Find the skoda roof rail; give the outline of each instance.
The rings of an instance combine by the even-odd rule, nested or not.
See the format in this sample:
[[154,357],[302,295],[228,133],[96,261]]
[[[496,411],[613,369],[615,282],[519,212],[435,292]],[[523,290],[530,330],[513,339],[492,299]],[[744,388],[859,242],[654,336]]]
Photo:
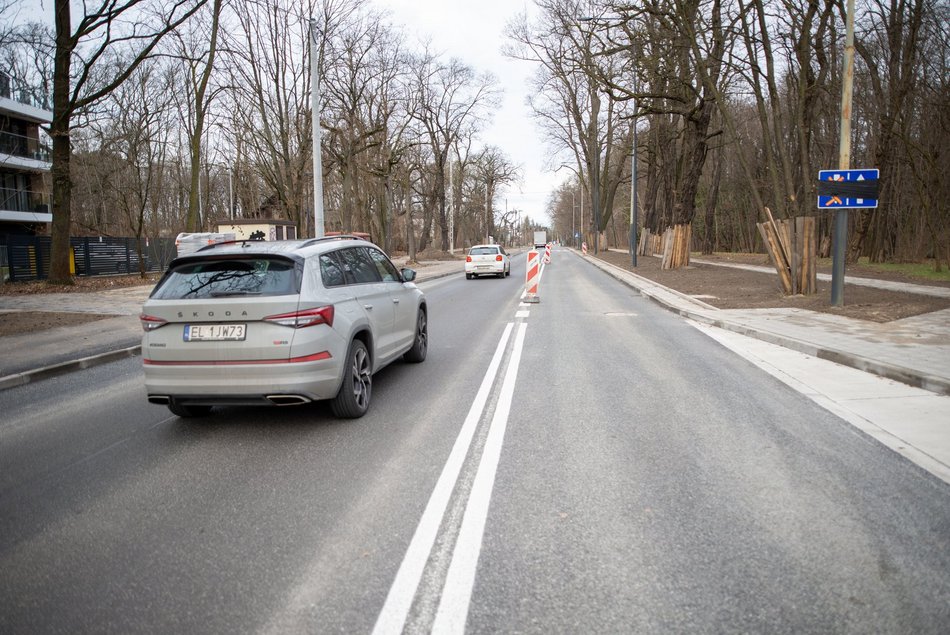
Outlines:
[[234,240],[222,241],[209,244],[201,247],[196,251],[203,251],[212,249],[223,246],[228,246],[238,244],[258,243],[267,242],[262,239],[236,239]]
[[306,247],[321,242],[335,240],[369,240],[358,235],[333,233],[334,234],[329,234],[322,237],[309,239],[301,246]]

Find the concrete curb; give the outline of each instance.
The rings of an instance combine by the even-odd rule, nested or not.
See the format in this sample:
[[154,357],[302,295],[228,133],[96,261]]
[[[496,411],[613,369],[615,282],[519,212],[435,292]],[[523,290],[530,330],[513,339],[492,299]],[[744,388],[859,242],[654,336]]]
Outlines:
[[417,277],[415,282],[424,282],[454,275],[464,273],[460,270],[436,272],[423,275],[421,272],[417,271]]
[[717,314],[720,310],[686,295],[664,287],[629,271],[593,257],[583,258],[614,278],[632,287],[664,308],[692,320],[750,337],[836,363],[939,394],[950,395],[950,381],[901,366],[870,359],[848,351],[815,344],[785,335],[761,329],[756,329],[730,320]]
[[95,366],[128,357],[139,355],[141,351],[141,345],[120,349],[48,366],[0,377],[0,390],[4,390],[36,381]]

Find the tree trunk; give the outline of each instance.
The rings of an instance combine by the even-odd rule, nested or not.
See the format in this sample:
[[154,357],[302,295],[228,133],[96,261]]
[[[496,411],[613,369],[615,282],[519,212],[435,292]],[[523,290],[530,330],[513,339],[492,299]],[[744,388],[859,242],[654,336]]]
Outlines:
[[445,174],[445,159],[441,158],[438,162],[438,172],[436,178],[436,189],[438,208],[438,222],[440,234],[441,250],[447,252],[449,247],[448,220],[446,207]]
[[704,233],[702,245],[702,255],[712,255],[715,245],[715,214],[718,201],[722,170],[722,153],[721,148],[717,151],[717,156],[713,168],[713,172],[706,200],[704,220]]
[[188,208],[185,225],[185,230],[189,232],[196,232],[200,231],[203,220],[200,216],[200,137],[196,136],[190,143],[190,184],[188,202]]
[[70,62],[74,44],[71,38],[70,0],[55,0],[56,49],[54,63],[53,116],[50,129],[52,141],[52,178],[53,200],[52,242],[50,258],[49,282],[57,284],[72,284],[69,259],[69,242],[71,227],[71,211],[70,207],[72,183],[70,169],[71,152],[70,129]]
[[667,229],[664,238],[662,269],[677,269],[685,267],[689,265],[691,245],[691,225],[687,224],[679,224]]

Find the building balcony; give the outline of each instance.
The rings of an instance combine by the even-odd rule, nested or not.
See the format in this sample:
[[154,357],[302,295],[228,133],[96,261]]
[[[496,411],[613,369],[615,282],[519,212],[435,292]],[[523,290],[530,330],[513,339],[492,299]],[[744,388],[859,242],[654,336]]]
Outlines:
[[44,192],[6,188],[0,188],[0,221],[10,221],[36,223],[52,223],[51,202],[51,196]]
[[51,168],[51,152],[48,146],[39,142],[36,138],[27,137],[7,132],[0,132],[0,167],[9,167],[34,172],[48,172]]
[[0,72],[0,113],[26,120],[38,124],[49,124],[52,120],[52,114],[49,100],[46,95],[38,95],[33,91],[24,87],[18,87],[10,77],[4,73]]

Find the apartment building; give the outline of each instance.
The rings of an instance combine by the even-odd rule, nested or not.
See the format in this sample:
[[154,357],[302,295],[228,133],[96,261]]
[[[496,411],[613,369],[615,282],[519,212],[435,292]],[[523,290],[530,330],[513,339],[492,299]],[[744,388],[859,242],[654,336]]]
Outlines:
[[41,139],[40,126],[52,122],[52,113],[47,106],[30,91],[18,87],[10,76],[0,71],[0,235],[35,235],[48,233],[52,221],[51,204],[51,155],[49,146]]

